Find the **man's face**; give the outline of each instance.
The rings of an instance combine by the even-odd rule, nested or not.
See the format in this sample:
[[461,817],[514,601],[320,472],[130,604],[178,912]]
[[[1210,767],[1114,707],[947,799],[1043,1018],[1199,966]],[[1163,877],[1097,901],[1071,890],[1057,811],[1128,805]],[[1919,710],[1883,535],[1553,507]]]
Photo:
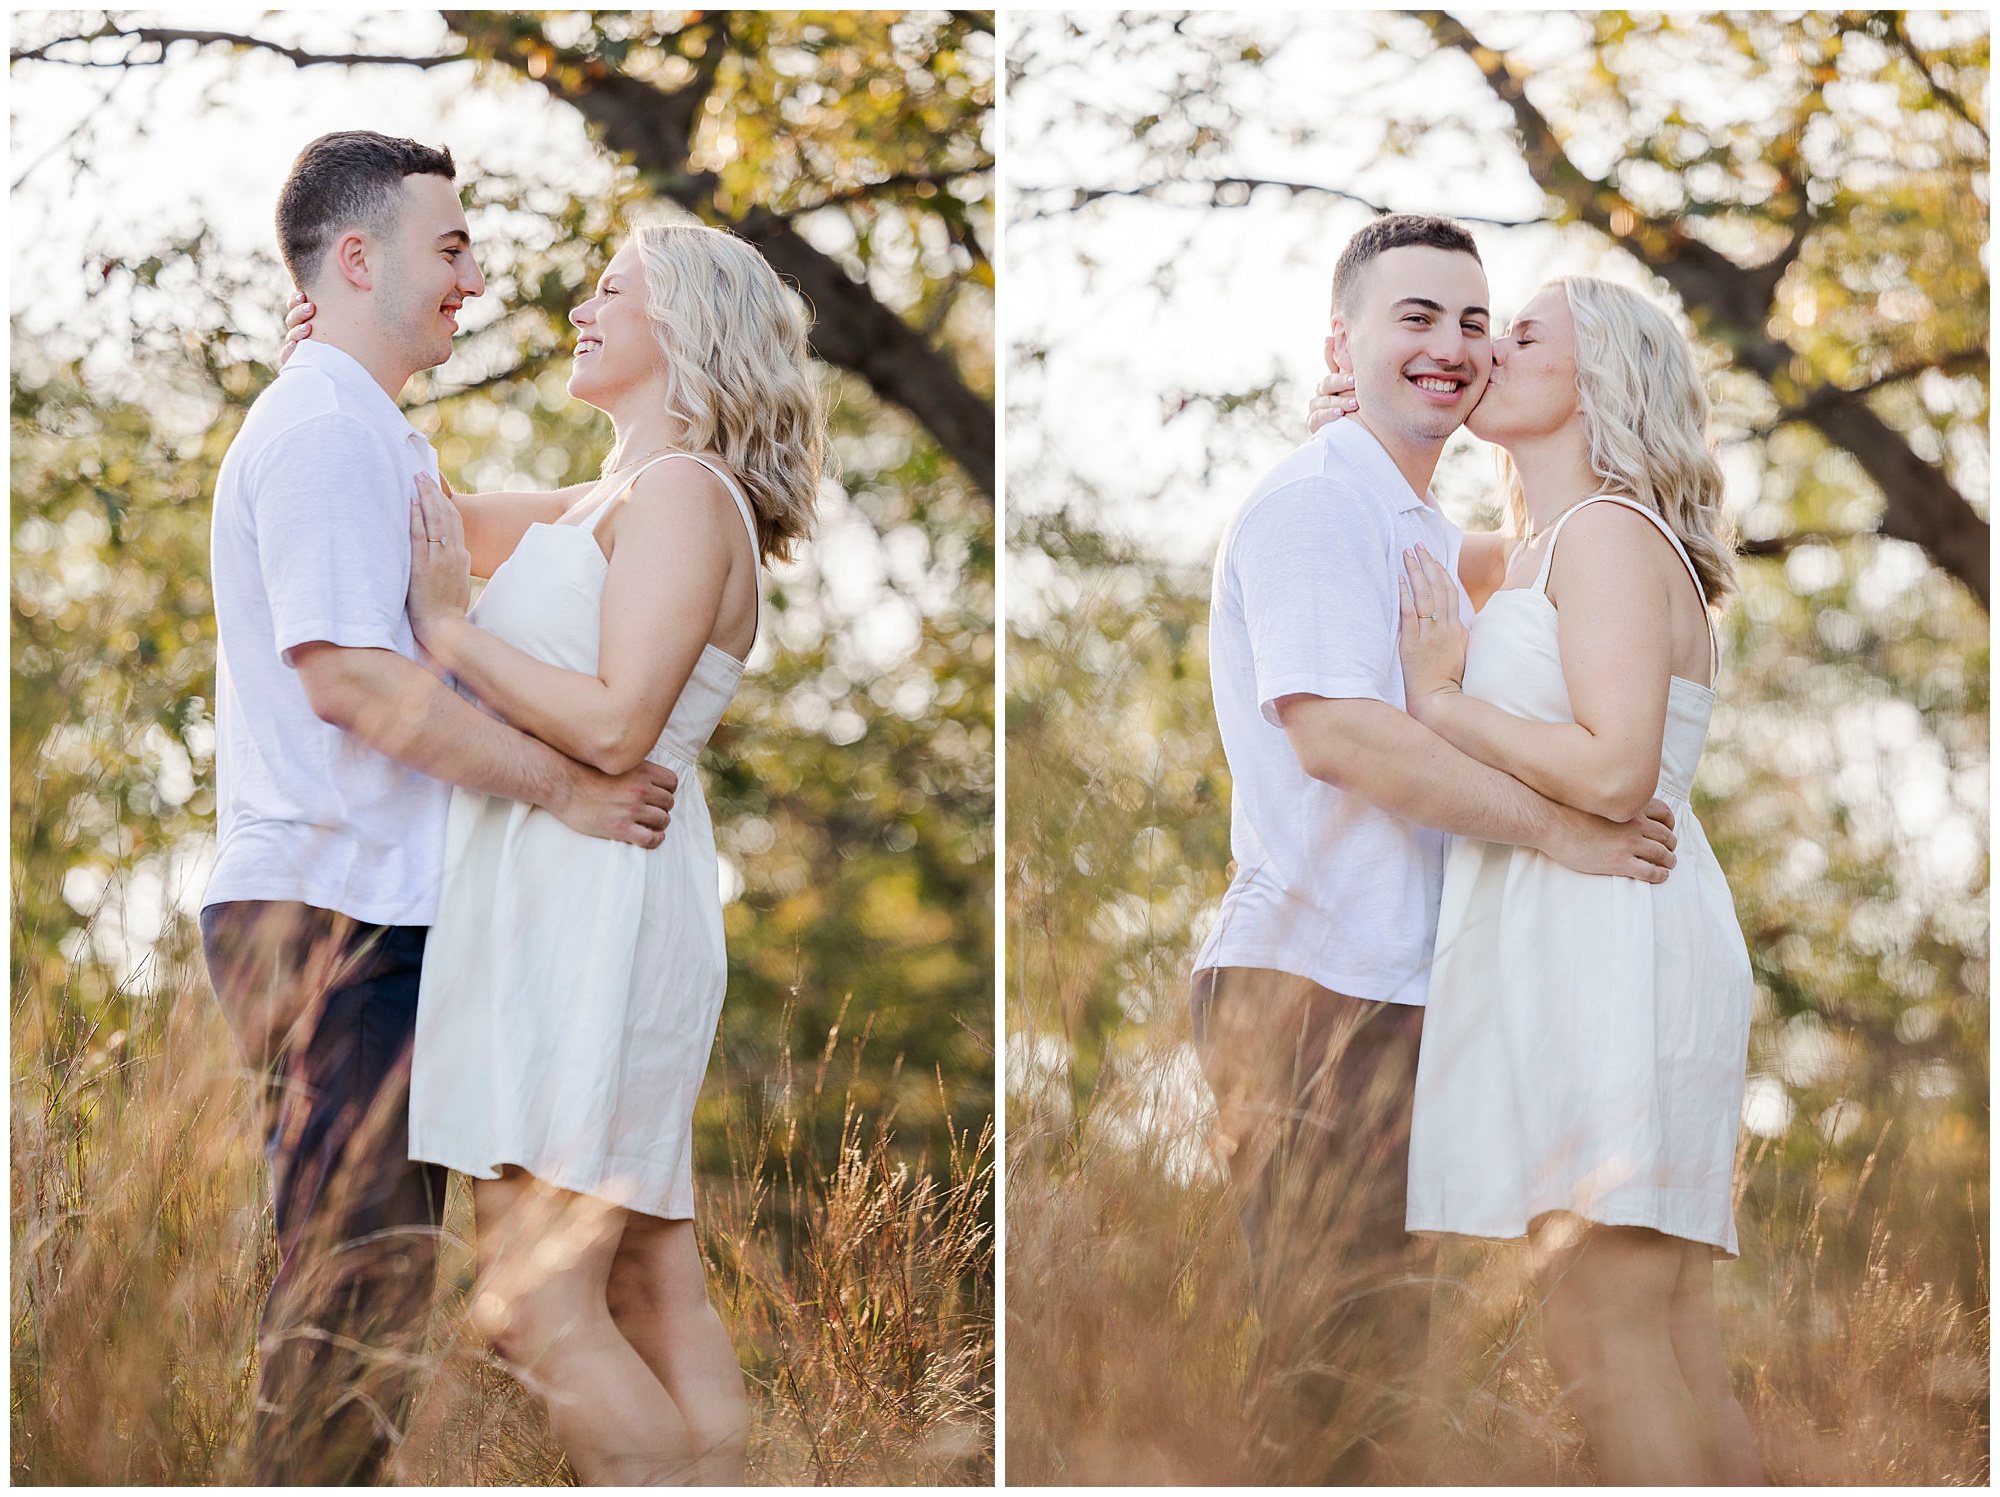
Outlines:
[[1481,264],[1468,253],[1411,244],[1386,251],[1364,265],[1344,311],[1336,311],[1332,324],[1335,358],[1354,375],[1361,417],[1368,426],[1420,442],[1442,441],[1462,424],[1484,391],[1491,367],[1487,282]]
[[402,179],[399,209],[381,244],[384,269],[375,286],[375,312],[383,332],[417,369],[440,365],[450,357],[452,340],[458,329],[456,314],[464,299],[481,294],[485,285],[472,250],[468,227],[453,182],[435,174],[412,174]]

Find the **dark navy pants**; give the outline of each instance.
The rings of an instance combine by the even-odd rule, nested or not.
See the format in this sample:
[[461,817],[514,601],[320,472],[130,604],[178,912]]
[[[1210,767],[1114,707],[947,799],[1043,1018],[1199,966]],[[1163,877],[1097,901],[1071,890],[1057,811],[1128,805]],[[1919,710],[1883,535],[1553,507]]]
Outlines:
[[214,989],[245,1057],[262,1075],[266,1089],[265,1136],[281,1262],[260,1322],[254,1471],[258,1484],[366,1484],[378,1481],[407,1414],[428,1315],[447,1171],[407,1159],[409,1065],[426,928],[361,925],[341,915],[296,903],[255,901],[212,905],[201,912],[204,951]]

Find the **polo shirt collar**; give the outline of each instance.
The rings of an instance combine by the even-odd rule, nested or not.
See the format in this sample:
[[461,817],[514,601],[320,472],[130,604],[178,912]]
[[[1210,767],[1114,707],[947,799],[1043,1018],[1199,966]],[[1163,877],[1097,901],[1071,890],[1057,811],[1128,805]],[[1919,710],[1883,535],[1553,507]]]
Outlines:
[[395,441],[410,436],[422,437],[403,411],[359,361],[345,351],[331,345],[308,338],[297,343],[286,364],[285,369],[304,367],[317,369],[354,397],[373,420]]
[[1397,512],[1430,507],[1423,495],[1416,492],[1377,438],[1358,420],[1344,418],[1322,428],[1319,435],[1366,479]]

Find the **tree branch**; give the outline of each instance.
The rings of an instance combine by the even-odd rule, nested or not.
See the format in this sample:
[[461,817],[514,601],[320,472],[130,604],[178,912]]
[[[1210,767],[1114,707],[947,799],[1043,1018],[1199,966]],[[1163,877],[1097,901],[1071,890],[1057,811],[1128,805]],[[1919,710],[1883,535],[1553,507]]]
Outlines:
[[1933,370],[1948,374],[1976,372],[1990,367],[1990,351],[1982,345],[1973,348],[1955,351],[1918,365],[1900,367],[1853,387],[1821,386],[1781,413],[1780,423],[1809,418],[1837,403],[1850,399],[1862,399],[1883,389],[1907,382]]
[[[311,52],[247,34],[148,27],[129,28],[109,26],[95,34],[62,36],[35,48],[10,51],[10,61],[46,61],[69,66],[115,67],[155,66],[163,61],[167,48],[179,42],[193,42],[198,48],[217,43],[244,50],[260,50],[281,56],[301,67],[320,65],[399,65],[426,69],[469,60],[464,53],[425,57],[390,54],[327,54]],[[137,43],[132,55],[105,62],[52,56],[52,49],[72,43],[85,43],[114,36]],[[158,45],[161,55],[151,58],[136,57],[138,47]]]
[[[1182,185],[1208,189],[1208,202],[1199,206],[1217,209],[1246,207],[1256,189],[1268,187],[1284,190],[1295,197],[1310,195],[1327,196],[1362,206],[1380,217],[1400,210],[1344,189],[1314,183],[1256,177],[1228,176],[1195,178],[1173,178],[1129,188],[1015,188],[1021,199],[1056,198],[1069,193],[1070,202],[1021,215],[1025,222],[1072,214],[1095,202],[1112,198],[1137,198],[1155,200],[1163,198],[1167,189]],[[1511,228],[1525,227],[1541,220],[1512,220],[1453,213],[1452,217],[1461,222]]]
[[957,170],[897,173],[847,190],[830,193],[814,202],[800,204],[786,210],[782,216],[789,220],[827,208],[843,206],[927,185],[940,187],[964,177],[992,170],[996,163],[989,159]]
[[[969,474],[989,502],[995,488],[995,427],[992,406],[967,387],[955,364],[792,228],[786,217],[758,207],[737,218],[716,207],[716,174],[691,168],[688,160],[703,104],[727,47],[726,13],[710,20],[721,32],[695,61],[695,77],[671,92],[630,76],[584,52],[548,47],[527,56],[506,45],[504,13],[444,11],[444,21],[468,46],[461,52],[430,57],[353,53],[314,53],[243,33],[111,26],[91,35],[67,36],[10,54],[13,61],[42,60],[74,66],[156,66],[173,43],[218,44],[276,54],[301,67],[325,64],[410,66],[422,69],[483,59],[477,42],[486,41],[493,56],[584,115],[612,150],[630,154],[653,190],[707,221],[727,226],[759,248],[780,274],[791,280],[813,310],[812,349],[821,360],[858,374],[884,399],[903,406]],[[159,57],[99,63],[52,56],[52,48],[109,36],[159,48]],[[534,59],[549,52],[564,66],[535,68]]]
[[1800,531],[1759,540],[1740,540],[1736,548],[1737,554],[1744,557],[1767,558],[1783,557],[1797,547],[1808,544],[1824,544],[1833,546],[1880,533],[1876,532],[1844,532]]
[[1991,144],[1986,128],[1972,115],[1966,102],[1954,91],[1941,82],[1903,27],[1901,14],[1892,11],[1885,14],[1885,24],[1889,37],[1917,70],[1934,96],[1977,131],[1982,141]]
[[[822,360],[860,375],[882,397],[904,407],[967,472],[989,500],[994,491],[996,438],[993,408],[967,387],[955,365],[828,256],[806,241],[785,217],[761,206],[735,217],[717,207],[718,177],[689,164],[693,132],[708,85],[704,77],[672,94],[578,53],[557,54],[564,66],[547,67],[535,78],[527,57],[496,46],[496,56],[584,115],[610,149],[629,155],[653,189],[706,221],[726,226],[756,246],[782,275],[790,279],[815,313],[811,345]],[[446,11],[446,24],[475,44],[491,30],[490,12]],[[718,63],[725,48],[712,43],[705,51]]]
[[1738,364],[1763,378],[1783,405],[1853,456],[1884,495],[1882,534],[1914,542],[1972,591],[1983,609],[1990,607],[1990,529],[1941,468],[1919,457],[1904,439],[1866,404],[1863,393],[1825,385],[1804,388],[1806,364],[1796,350],[1766,332],[1778,282],[1798,247],[1800,233],[1776,260],[1757,267],[1740,266],[1689,233],[1679,220],[1653,218],[1638,209],[1611,184],[1584,174],[1569,157],[1551,123],[1525,95],[1525,81],[1501,54],[1482,45],[1463,24],[1442,11],[1418,12],[1440,44],[1463,52],[1513,114],[1526,162],[1536,181],[1573,217],[1597,228],[1669,283],[1701,330],[1724,345]]

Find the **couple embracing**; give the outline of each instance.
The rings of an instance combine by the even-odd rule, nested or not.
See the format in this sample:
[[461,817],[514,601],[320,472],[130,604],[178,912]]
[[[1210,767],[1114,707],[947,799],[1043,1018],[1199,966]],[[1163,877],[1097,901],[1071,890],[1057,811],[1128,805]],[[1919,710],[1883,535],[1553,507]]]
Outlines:
[[753,248],[719,229],[640,227],[569,316],[578,333],[569,392],[610,415],[617,437],[599,481],[551,493],[450,494],[429,445],[396,405],[408,378],[449,358],[459,307],[484,289],[448,152],[362,130],[314,140],[297,159],[277,205],[278,239],[298,290],[284,368],[247,415],[217,478],[211,555],[218,628],[219,846],[200,921],[213,986],[242,1051],[267,1082],[267,1139],[281,1264],[260,1323],[254,1477],[265,1484],[377,1481],[408,1409],[425,1330],[448,1167],[472,1177],[478,1263],[472,1320],[539,1395],[577,1473],[589,1483],[741,1482],[747,1423],[745,1388],[727,1332],[707,1301],[693,1226],[692,1115],[724,996],[726,966],[714,836],[694,765],[737,688],[758,630],[761,563],[786,557],[810,526],[827,441],[802,306]]
[[[1731,589],[1731,551],[1693,350],[1662,310],[1625,288],[1579,276],[1550,283],[1495,337],[1484,271],[1470,233],[1449,219],[1396,214],[1357,233],[1335,268],[1329,362],[1311,439],[1269,474],[1231,520],[1216,563],[1209,646],[1217,717],[1233,780],[1233,880],[1196,964],[1192,1017],[1262,1309],[1267,1431],[1294,1479],[1395,1479],[1395,1443],[1423,1433],[1410,1388],[1425,1348],[1438,1238],[1527,1239],[1547,1354],[1608,1484],[1760,1482],[1754,1439],[1729,1382],[1713,1291],[1713,1259],[1736,1254],[1732,1183],[1753,994],[1748,958],[1721,870],[1688,806],[1719,666],[1711,613]],[[1460,534],[1428,491],[1443,444],[1461,424],[1501,449],[1507,534]]]

